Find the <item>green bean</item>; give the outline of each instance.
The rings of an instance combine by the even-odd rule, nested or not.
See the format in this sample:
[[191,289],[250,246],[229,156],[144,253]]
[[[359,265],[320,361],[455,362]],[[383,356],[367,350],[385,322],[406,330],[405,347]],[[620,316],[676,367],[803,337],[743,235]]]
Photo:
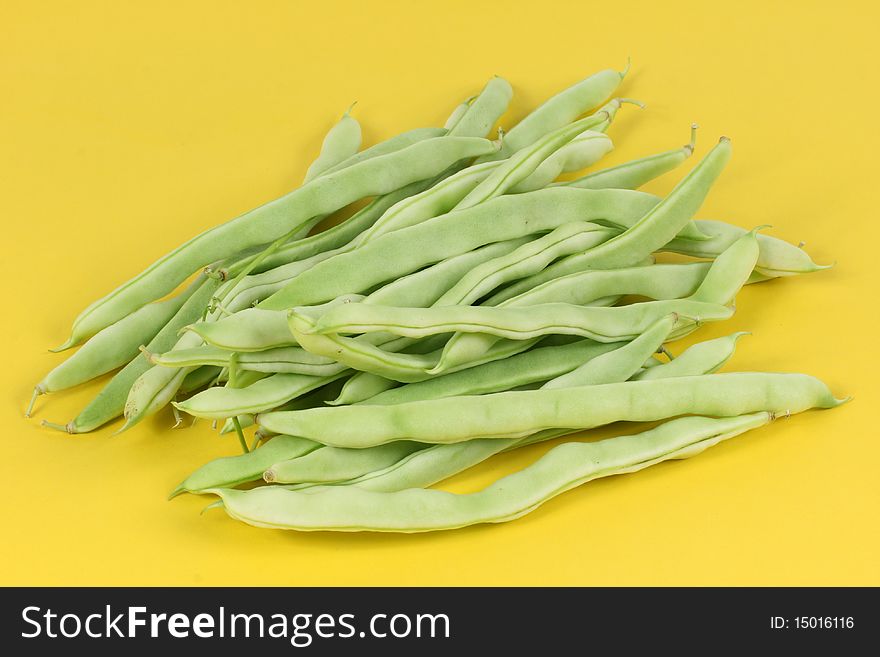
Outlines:
[[498,153],[482,157],[486,159],[502,159],[532,144],[546,134],[570,123],[589,110],[598,106],[612,95],[627,71],[619,72],[610,69],[606,69],[560,92],[546,101],[505,134],[501,149]]
[[511,252],[529,242],[529,235],[516,239],[493,243],[446,259],[426,268],[399,278],[386,284],[365,297],[362,304],[394,305],[412,307],[427,307],[432,305],[458,281],[470,271],[483,263]]
[[440,137],[419,142],[399,151],[367,160],[347,167],[336,173],[329,173],[278,199],[191,239],[103,298],[90,305],[75,321],[71,337],[61,348],[72,346],[147,303],[167,294],[195,270],[243,249],[277,239],[309,223],[312,219],[332,212],[361,198],[391,192],[413,182],[433,177],[456,162],[490,152],[495,146],[483,139]]
[[455,107],[453,111],[445,122],[444,127],[447,131],[454,128],[468,110],[471,104],[476,98],[476,96],[472,96],[467,99]]
[[360,124],[350,114],[355,104],[352,104],[337,123],[333,126],[324,138],[319,156],[308,168],[304,181],[306,183],[321,175],[332,167],[357,154],[361,146],[362,134]]
[[582,133],[593,128],[608,118],[608,112],[601,112],[597,114],[563,126],[516,152],[499,166],[491,171],[483,181],[455,206],[455,210],[463,210],[477,205],[513,190],[533,175],[547,159]]
[[332,406],[352,404],[367,400],[383,392],[396,387],[399,383],[390,379],[366,372],[358,372],[347,380],[336,400],[327,403]]
[[521,517],[555,496],[599,477],[631,473],[667,460],[689,458],[722,441],[772,422],[773,412],[761,411],[730,418],[687,417],[674,420],[642,433],[585,443],[571,442],[555,447],[527,468],[502,478],[479,492],[463,494],[427,489],[410,489],[389,493],[375,492],[352,486],[325,486],[305,492],[276,487],[265,487],[247,491],[231,489],[213,489],[209,491],[219,496],[226,511],[231,517],[256,526],[284,529],[311,530],[416,532],[457,528],[480,523],[500,523]]
[[[291,312],[288,318],[290,329],[299,344],[312,353],[331,357],[357,370],[367,372],[400,382],[412,382],[424,380],[431,377],[433,368],[437,365],[441,351],[424,354],[400,353],[383,349],[363,339],[348,338],[337,335],[325,335],[314,333],[316,318],[309,315],[310,309],[304,308],[295,313]],[[501,359],[528,349],[538,340],[503,341],[494,345],[477,359],[462,366],[471,367],[482,363]]]
[[211,345],[203,345],[192,349],[182,350],[173,350],[164,354],[150,354],[150,360],[152,364],[168,367],[191,367],[203,365],[212,365],[222,367],[228,367],[231,354],[236,353],[239,367],[243,370],[270,373],[302,374],[320,376],[333,373],[338,368],[332,359],[314,355],[298,347],[282,347],[256,352],[234,352]]
[[722,252],[715,260],[698,288],[689,298],[699,301],[726,305],[731,303],[736,295],[748,279],[754,269],[759,256],[759,247],[757,239],[759,227],[751,231],[745,233]]
[[[759,253],[755,271],[769,278],[809,273],[826,269],[831,265],[818,265],[813,262],[807,253],[801,249],[782,240],[767,235],[757,234]],[[699,220],[695,222],[699,229],[710,238],[700,242],[675,238],[659,250],[667,251],[697,257],[715,258],[749,230],[719,221]]]
[[637,223],[601,245],[582,254],[568,256],[537,274],[528,277],[510,286],[496,297],[496,304],[552,279],[584,269],[609,269],[628,266],[645,255],[663,247],[680,231],[685,227],[702,204],[711,186],[729,160],[731,152],[729,139],[723,138],[701,162],[679,182],[669,195],[643,216]]
[[499,392],[527,384],[544,381],[566,373],[584,363],[603,354],[621,347],[624,343],[599,343],[586,338],[566,345],[542,346],[499,360],[384,391],[360,403],[372,405],[396,404],[405,402],[462,395],[472,395]]
[[696,375],[713,373],[720,369],[732,356],[738,339],[744,335],[748,335],[748,332],[738,332],[724,337],[698,343],[688,348],[677,357],[666,363],[645,369],[633,377],[634,380],[646,380]]
[[223,387],[212,387],[185,400],[171,403],[179,410],[199,418],[218,419],[251,413],[257,413],[269,410],[348,374],[348,368],[343,365],[338,365],[336,373],[324,376],[312,376],[296,374],[275,374],[262,379],[246,387],[237,388]]
[[203,283],[205,277],[198,277],[185,291],[178,295],[162,301],[147,304],[130,315],[101,330],[87,341],[78,351],[48,373],[35,387],[32,399],[25,414],[29,418],[38,395],[67,389],[88,381],[124,365],[138,355],[139,348],[151,341],[172,318]]
[[373,471],[381,469],[397,462],[416,451],[424,448],[424,445],[407,441],[401,441],[367,450],[326,447],[304,455],[274,463],[262,474],[267,483],[331,483],[348,480]]
[[198,493],[217,486],[232,486],[261,478],[264,471],[274,463],[283,460],[306,454],[323,447],[319,444],[302,438],[281,435],[275,437],[256,449],[246,454],[215,459],[202,466],[190,475],[170,494],[171,498],[184,492]]
[[322,175],[330,175],[352,166],[357,165],[369,160],[397,153],[416,144],[445,136],[448,132],[441,128],[428,127],[409,130],[382,141],[372,146],[354,154],[324,171]]
[[483,90],[469,105],[467,109],[449,131],[449,136],[482,137],[486,136],[497,121],[506,111],[512,96],[513,91],[509,83],[502,78],[496,76],[489,80]]
[[[672,314],[659,319],[643,333],[627,344],[612,352],[597,356],[577,368],[546,382],[541,389],[551,389],[591,385],[606,382],[617,376],[626,381],[640,369],[644,362],[662,346],[675,326],[678,319],[676,315]],[[621,367],[621,363],[626,363],[626,367]]]
[[[587,337],[602,342],[612,342],[633,338],[662,316],[673,312],[681,314],[676,326],[688,325],[694,322],[726,319],[733,313],[730,309],[715,303],[677,299],[673,300],[652,301],[617,307],[584,307],[571,304],[553,303],[522,307],[448,306],[419,309],[364,305],[358,303],[337,305],[320,316],[314,326],[299,333],[339,334],[384,331],[403,336],[418,338],[455,331],[485,333],[512,339],[527,339],[552,333]],[[291,319],[302,315],[307,309],[298,308],[291,311]]]
[[642,158],[588,174],[575,180],[555,183],[550,186],[570,186],[591,189],[605,189],[609,188],[636,189],[679,166],[693,154],[694,150],[697,125],[693,124],[691,128],[691,141],[683,147]]
[[520,193],[543,188],[552,183],[560,174],[581,170],[593,165],[613,149],[613,144],[610,138],[603,133],[592,130],[586,130],[543,161],[530,176],[512,188],[510,193]]
[[840,404],[821,381],[804,374],[732,373],[649,381],[634,381],[575,388],[500,393],[422,401],[386,406],[360,405],[263,414],[257,417],[258,423],[269,430],[314,439],[327,445],[342,447],[366,447],[403,439],[429,443],[450,443],[485,437],[520,437],[551,428],[587,429],[617,421],[654,421],[687,413],[720,416],[739,415],[764,410],[776,412],[797,412],[813,407],[832,407]]
[[436,301],[436,306],[461,305],[473,304],[479,299],[506,282],[524,277],[540,271],[558,258],[590,249],[602,243],[615,234],[611,230],[589,222],[577,221],[558,226],[549,233],[518,248],[510,253],[485,262],[471,270],[455,285]]
[[[92,431],[122,415],[130,388],[139,377],[152,367],[146,355],[139,353],[123,368],[117,373],[88,405],[71,421],[63,425],[43,421],[42,425],[76,434]],[[220,285],[219,281],[209,279],[203,281],[192,293],[175,315],[146,346],[147,351],[158,351],[170,349],[177,339],[177,332],[184,326],[198,319],[204,308]]]
[[[258,305],[266,310],[282,310],[298,306],[320,303],[344,294],[365,291],[391,279],[418,270],[425,266],[494,242],[504,241],[551,229],[564,223],[578,220],[589,221],[599,218],[622,222],[644,215],[657,202],[653,196],[627,190],[589,190],[554,188],[516,195],[502,196],[465,210],[451,212],[410,227],[381,236],[350,253],[343,254],[320,263],[300,275],[284,288]],[[639,253],[637,260],[641,260],[644,254]]]

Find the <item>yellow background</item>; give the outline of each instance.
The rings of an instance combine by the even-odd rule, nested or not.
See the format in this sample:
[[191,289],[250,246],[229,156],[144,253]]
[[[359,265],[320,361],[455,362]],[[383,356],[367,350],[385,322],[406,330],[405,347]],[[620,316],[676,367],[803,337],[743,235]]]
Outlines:
[[[1,8],[0,213],[4,248],[0,266],[5,311],[0,326],[3,360],[1,481],[4,489],[0,584],[194,584],[257,585],[597,584],[880,585],[878,393],[878,237],[877,16],[857,11],[860,2],[488,2],[27,2],[4,1]],[[77,438],[45,430],[22,416],[33,384],[61,358],[45,351],[65,338],[71,321],[82,307],[190,236],[297,186],[331,122],[353,101],[368,144],[410,127],[441,124],[453,107],[496,73],[511,81],[516,96],[502,124],[511,125],[548,95],[603,67],[621,67],[631,54],[634,69],[620,91],[649,103],[645,112],[627,106],[610,132],[617,147],[605,162],[616,163],[685,143],[690,122],[700,122],[699,155],[723,133],[733,138],[735,156],[700,215],[745,225],[774,224],[773,235],[805,243],[816,261],[839,263],[832,271],[751,287],[739,297],[736,317],[698,333],[700,339],[751,329],[728,368],[805,371],[856,401],[834,411],[806,413],[728,442],[694,459],[585,485],[514,523],[423,536],[302,534],[257,529],[232,521],[221,511],[198,515],[209,499],[191,496],[165,501],[166,493],[200,463],[237,450],[235,438],[216,436],[205,422],[174,432],[166,412],[119,437],[107,429]],[[453,490],[469,490],[534,459],[547,445],[505,457],[451,483]],[[99,388],[92,385],[39,400],[37,417],[66,422]],[[695,160],[647,188],[664,194]]]

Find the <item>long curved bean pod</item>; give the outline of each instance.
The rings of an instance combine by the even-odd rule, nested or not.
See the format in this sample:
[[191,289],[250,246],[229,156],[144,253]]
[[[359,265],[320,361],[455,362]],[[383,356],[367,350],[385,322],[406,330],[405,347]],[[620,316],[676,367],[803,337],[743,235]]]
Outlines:
[[323,447],[318,443],[297,437],[281,435],[275,437],[251,452],[231,457],[222,457],[211,461],[202,466],[190,475],[171,493],[170,498],[184,492],[201,492],[205,489],[218,486],[232,486],[261,478],[265,470],[278,461],[297,457]]
[[527,384],[548,380],[570,371],[583,363],[621,347],[626,343],[600,343],[586,339],[564,345],[540,346],[506,358],[414,383],[390,389],[362,401],[361,404],[376,405],[396,404],[413,401],[463,395],[473,395],[499,392]]
[[510,253],[529,242],[529,235],[517,239],[492,243],[465,253],[445,259],[433,265],[390,282],[366,296],[362,302],[366,304],[393,305],[411,307],[427,307],[433,305],[437,300],[470,271],[483,263]]
[[267,487],[246,491],[231,489],[210,490],[221,498],[223,507],[230,516],[256,526],[300,530],[379,531],[413,532],[451,529],[479,523],[509,521],[524,515],[553,497],[596,478],[634,472],[666,460],[688,458],[724,440],[769,423],[774,417],[772,412],[761,411],[736,417],[717,419],[698,417],[680,418],[639,434],[585,443],[571,442],[555,447],[529,467],[499,480],[477,493],[457,494],[428,489],[410,489],[389,493],[374,492],[355,486],[328,486],[303,492],[277,487]]
[[456,211],[472,207],[513,190],[533,175],[547,159],[583,132],[593,128],[609,118],[608,112],[600,112],[595,115],[571,123],[551,132],[533,143],[516,152],[491,171],[484,181],[483,181],[455,206]]
[[620,72],[610,69],[605,69],[560,92],[546,101],[523,119],[506,133],[502,142],[502,149],[497,153],[483,159],[503,159],[538,140],[547,133],[565,126],[587,111],[600,105],[612,95],[629,69]]
[[[673,314],[662,318],[646,329],[645,332],[627,344],[612,352],[600,355],[571,371],[546,382],[540,389],[550,389],[583,386],[604,383],[616,377],[626,380],[636,373],[643,363],[658,351],[673,329],[678,318]],[[630,367],[621,368],[620,363],[630,361]]]
[[608,240],[615,234],[613,230],[588,222],[579,221],[561,225],[549,233],[530,242],[505,255],[483,263],[469,272],[455,285],[436,301],[436,306],[461,305],[472,304],[504,283],[527,276],[542,270],[558,258],[588,250]]
[[375,449],[365,450],[327,447],[297,457],[274,463],[263,473],[263,478],[270,483],[331,483],[349,480],[370,472],[382,469],[426,446],[408,441],[398,441]]
[[656,197],[628,190],[582,190],[574,188],[553,188],[523,194],[502,196],[465,210],[451,212],[410,227],[384,235],[355,250],[324,261],[299,276],[284,288],[259,304],[262,309],[279,310],[325,302],[342,294],[365,291],[393,278],[416,271],[425,266],[494,242],[504,241],[547,230],[572,221],[589,221],[599,218],[620,222],[631,221],[646,214],[656,203]]
[[613,144],[610,138],[602,132],[587,130],[577,136],[543,161],[531,175],[511,189],[511,193],[520,193],[543,188],[552,183],[560,174],[581,170],[593,165],[613,149]]
[[360,405],[258,415],[257,422],[268,430],[315,439],[327,445],[360,448],[403,439],[429,443],[450,443],[485,437],[520,437],[551,428],[587,429],[617,421],[653,421],[688,413],[721,416],[739,415],[764,410],[776,412],[797,412],[814,407],[830,408],[839,404],[825,384],[805,374],[733,373],[646,381],[635,381],[574,388],[500,393],[478,396],[454,397],[386,406]]
[[128,363],[138,354],[139,347],[148,344],[172,318],[203,283],[205,277],[199,277],[181,294],[165,300],[148,304],[95,334],[74,354],[52,370],[35,387],[34,396],[25,416],[30,416],[34,401],[38,395],[70,388],[90,380]]
[[498,75],[489,80],[481,92],[469,105],[467,109],[449,131],[449,136],[482,137],[486,136],[498,120],[506,111],[513,94],[512,88],[508,82]]
[[236,354],[237,364],[241,370],[274,373],[302,374],[320,376],[334,373],[338,368],[334,360],[312,354],[299,347],[282,347],[255,352],[235,352],[207,344],[191,349],[170,351],[164,354],[151,354],[149,358],[152,364],[168,367],[191,367],[205,365],[228,367],[232,354]]
[[484,139],[440,137],[419,142],[401,150],[349,166],[335,173],[329,173],[280,198],[191,239],[106,296],[90,305],[75,320],[71,337],[61,348],[72,346],[145,304],[167,294],[195,270],[244,249],[278,239],[299,227],[307,226],[314,217],[323,216],[361,198],[392,192],[410,183],[435,176],[456,162],[492,151],[496,146]]
[[232,417],[243,414],[253,414],[272,409],[348,374],[348,367],[339,364],[336,373],[324,376],[312,376],[297,374],[275,374],[262,379],[246,387],[237,388],[223,387],[212,387],[185,400],[171,403],[179,410],[199,418],[218,419]]
[[[484,333],[512,339],[527,339],[548,334],[578,335],[602,342],[612,342],[634,338],[661,317],[671,313],[679,313],[676,326],[690,325],[695,321],[709,321],[726,319],[733,313],[730,309],[715,303],[675,299],[646,302],[617,307],[583,307],[572,304],[556,303],[521,307],[449,306],[420,309],[348,304],[336,306],[320,316],[311,331],[323,334],[363,333],[373,331],[386,331],[398,335],[418,338],[456,331]],[[291,318],[301,315],[303,308],[290,311]]]
[[308,168],[304,181],[306,183],[321,175],[332,167],[355,155],[360,149],[362,138],[362,133],[360,124],[350,113],[353,108],[353,104],[344,114],[340,120],[329,130],[323,141],[319,155],[313,163]]
[[[72,434],[77,434],[92,431],[122,415],[130,389],[138,378],[152,367],[146,354],[139,353],[122,369],[116,374],[98,394],[74,419],[62,426],[44,421],[43,425],[61,429]],[[171,319],[146,346],[147,351],[162,351],[170,349],[178,339],[178,331],[184,326],[198,319],[220,285],[219,281],[209,279],[203,281]]]
[[322,173],[326,175],[336,173],[344,169],[364,162],[369,160],[399,152],[413,145],[429,140],[445,136],[447,132],[443,128],[428,127],[409,130],[384,140],[353,155],[330,167]]
[[549,280],[571,273],[588,269],[608,269],[628,266],[645,255],[663,247],[680,231],[685,227],[702,204],[710,188],[730,159],[731,149],[729,140],[724,138],[680,181],[667,197],[657,204],[633,226],[598,247],[582,254],[569,256],[552,265],[541,272],[515,283],[496,296],[496,303],[512,297]]
[[[800,248],[777,238],[759,233],[757,237],[759,248],[759,253],[755,271],[769,278],[796,275],[829,269],[831,265],[816,265],[808,254]],[[664,246],[660,250],[696,257],[715,258],[749,230],[720,221],[704,220],[695,221],[699,230],[710,238],[701,242],[676,238]]]
[[698,343],[688,348],[677,357],[670,361],[654,367],[646,368],[633,377],[634,380],[648,380],[714,373],[723,366],[733,355],[737,341],[748,332],[738,332],[727,336]]
[[664,174],[676,168],[686,161],[694,152],[697,125],[693,124],[691,130],[691,141],[683,147],[638,159],[591,173],[572,181],[553,183],[553,185],[570,186],[591,189],[605,189],[609,188],[636,189]]

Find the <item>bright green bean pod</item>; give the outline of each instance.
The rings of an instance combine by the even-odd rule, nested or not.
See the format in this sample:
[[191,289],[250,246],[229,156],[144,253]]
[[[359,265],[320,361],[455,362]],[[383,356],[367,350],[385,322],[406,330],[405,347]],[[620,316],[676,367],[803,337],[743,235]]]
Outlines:
[[639,370],[644,362],[657,352],[674,328],[678,318],[673,314],[660,319],[629,343],[612,352],[597,356],[574,370],[550,380],[542,386],[542,389],[550,389],[592,385],[606,382],[618,375],[623,381],[628,379]]
[[506,111],[512,97],[513,91],[509,83],[501,77],[496,76],[489,80],[483,90],[469,105],[467,109],[449,131],[449,136],[482,137],[486,136],[499,119]]
[[221,486],[232,486],[261,478],[264,471],[274,463],[282,460],[304,455],[322,447],[319,443],[296,437],[280,435],[275,437],[251,452],[230,457],[222,457],[211,461],[202,466],[190,475],[170,494],[172,498],[181,493],[186,492],[200,493],[206,489]]
[[661,248],[686,226],[702,204],[709,190],[730,158],[731,150],[729,139],[723,137],[704,159],[676,185],[667,197],[657,204],[634,225],[603,244],[582,254],[569,256],[540,272],[512,285],[496,297],[496,303],[505,300],[554,278],[585,269],[609,269],[629,266],[646,255]]
[[753,373],[732,373],[647,381],[635,381],[574,388],[498,393],[488,395],[446,398],[386,406],[357,405],[300,411],[260,414],[257,422],[269,430],[314,439],[331,446],[361,448],[403,439],[429,443],[451,443],[478,438],[522,437],[549,428],[587,429],[618,421],[654,421],[685,414],[724,416],[740,415],[765,410],[781,413],[794,413],[814,407],[830,408],[839,404],[825,384],[813,377],[800,374]]
[[457,528],[480,523],[509,521],[524,515],[553,497],[596,478],[634,472],[667,460],[688,458],[724,440],[769,423],[774,417],[772,412],[762,411],[736,417],[717,419],[698,417],[680,418],[639,434],[585,443],[574,442],[558,445],[526,469],[505,477],[477,493],[459,494],[429,489],[410,489],[388,493],[370,491],[356,486],[327,486],[303,492],[277,487],[265,487],[247,491],[216,489],[209,491],[218,495],[226,512],[232,517],[256,526],[284,529],[311,530],[416,532]]
[[484,139],[440,137],[421,141],[399,151],[351,165],[335,173],[329,173],[286,195],[193,238],[151,265],[144,271],[84,310],[75,321],[71,337],[60,349],[72,346],[151,301],[160,298],[171,291],[197,269],[246,249],[278,239],[318,217],[328,214],[364,197],[389,193],[416,181],[433,177],[457,162],[492,151],[496,146]]
[[263,474],[264,480],[269,483],[295,484],[300,483],[331,483],[349,480],[370,472],[384,468],[397,462],[419,449],[424,449],[424,445],[407,441],[399,441],[373,449],[367,450],[326,447],[301,456],[274,463]]
[[304,180],[304,184],[321,175],[332,167],[355,155],[360,149],[362,138],[361,124],[350,114],[353,104],[344,114],[340,120],[329,130],[322,143],[320,154],[308,169]]
[[633,377],[634,380],[648,380],[715,373],[733,356],[737,340],[748,332],[738,332],[731,335],[698,343],[688,348],[677,357],[670,361],[653,367],[646,368]]
[[[656,197],[628,190],[583,190],[572,188],[553,188],[523,194],[502,196],[465,210],[451,212],[410,227],[384,235],[351,252],[340,255],[320,263],[300,275],[284,288],[258,305],[266,310],[282,310],[298,306],[321,303],[344,294],[368,290],[389,280],[418,270],[425,266],[494,242],[505,241],[548,230],[572,221],[591,221],[598,218],[619,222],[633,221],[647,213],[656,203]],[[636,260],[641,260],[646,254],[640,254]]]

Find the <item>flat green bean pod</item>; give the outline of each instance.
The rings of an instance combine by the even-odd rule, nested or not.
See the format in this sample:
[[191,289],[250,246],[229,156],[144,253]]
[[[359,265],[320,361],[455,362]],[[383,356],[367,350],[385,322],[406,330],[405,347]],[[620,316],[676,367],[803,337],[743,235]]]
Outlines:
[[[541,388],[548,389],[584,386],[605,383],[617,376],[622,380],[627,380],[640,369],[643,363],[658,351],[677,323],[677,316],[672,314],[659,319],[643,333],[627,344],[612,352],[597,356],[577,368],[546,382]],[[628,360],[628,366],[621,367],[621,363],[626,364]]]
[[199,418],[220,419],[245,414],[253,414],[272,409],[348,374],[348,368],[340,363],[335,374],[323,376],[312,376],[297,374],[274,374],[245,387],[238,388],[222,387],[212,387],[183,401],[172,401],[173,406],[179,410]]
[[606,69],[597,73],[562,91],[549,99],[523,119],[504,136],[501,151],[483,159],[503,159],[533,143],[551,131],[558,129],[574,121],[577,117],[598,106],[612,95],[629,69],[620,72],[610,69]]
[[309,530],[417,532],[456,528],[486,522],[498,523],[518,518],[555,496],[596,478],[634,472],[666,460],[688,458],[724,440],[769,423],[774,417],[772,412],[762,411],[736,417],[717,419],[701,417],[680,418],[639,434],[586,443],[571,442],[557,446],[524,470],[501,479],[477,493],[455,494],[437,490],[413,488],[390,493],[374,492],[355,486],[328,486],[303,492],[277,487],[267,487],[246,491],[231,489],[210,489],[221,498],[223,507],[231,517],[256,526],[286,529]]
[[[505,241],[548,230],[572,221],[591,221],[598,218],[619,222],[634,221],[643,216],[656,204],[656,197],[631,190],[585,190],[561,187],[520,194],[502,196],[465,210],[455,211],[382,236],[353,251],[325,260],[298,276],[284,288],[258,305],[266,310],[279,310],[325,302],[344,294],[366,291],[387,281],[418,270],[426,266],[494,242]],[[670,240],[664,234],[661,245]],[[637,262],[647,253],[638,253]]]
[[192,349],[182,350],[173,350],[164,354],[150,354],[150,363],[167,367],[191,367],[203,365],[212,365],[220,367],[228,367],[232,353],[236,354],[238,365],[242,370],[275,373],[303,374],[320,376],[334,373],[339,368],[334,360],[312,354],[299,347],[282,347],[255,352],[234,352],[211,345],[204,345]]
[[513,94],[512,88],[508,82],[499,76],[494,76],[487,83],[482,91],[469,105],[449,131],[449,136],[485,137],[498,120],[506,111]]
[[231,221],[211,229],[188,241],[106,296],[91,304],[75,320],[71,337],[60,349],[72,346],[144,305],[167,294],[199,268],[248,248],[276,240],[297,229],[307,226],[314,218],[323,216],[362,198],[389,193],[414,182],[435,176],[457,162],[494,151],[495,146],[485,139],[447,136],[421,141],[398,151],[366,160],[325,175],[276,200],[259,207]]
[[235,456],[215,459],[203,465],[185,479],[171,494],[172,498],[183,492],[201,492],[208,488],[219,486],[232,486],[261,478],[264,471],[274,463],[283,460],[297,457],[323,447],[318,443],[301,438],[281,435],[273,438],[256,449],[248,453]]
[[646,255],[663,247],[688,224],[703,202],[710,188],[730,159],[731,149],[729,140],[723,137],[704,159],[676,185],[667,197],[657,204],[636,223],[617,236],[599,246],[584,253],[567,257],[538,273],[509,286],[495,297],[497,304],[549,280],[571,273],[588,269],[608,269],[629,266]]
[[450,289],[436,301],[436,306],[461,305],[471,305],[504,283],[530,275],[542,270],[558,258],[588,250],[608,240],[615,234],[613,230],[588,222],[579,221],[560,225],[547,234],[521,246],[510,253],[477,266],[465,275]]
[[308,169],[304,181],[306,183],[319,176],[338,164],[355,155],[360,149],[362,138],[362,132],[359,122],[349,114],[353,108],[353,104],[344,114],[340,120],[329,130],[322,143],[320,154]]
[[383,406],[360,405],[263,414],[256,417],[259,424],[269,430],[314,439],[326,445],[361,448],[403,439],[429,443],[450,443],[486,437],[497,438],[526,436],[541,430],[553,428],[586,429],[618,421],[654,421],[685,414],[729,416],[767,410],[780,413],[801,411],[814,407],[830,408],[839,404],[825,384],[813,377],[804,374],[733,373],[644,381],[635,381],[574,388],[497,393],[488,395],[456,397]]
[[589,189],[605,189],[609,188],[636,189],[664,174],[676,168],[686,161],[694,152],[697,125],[693,124],[691,130],[691,141],[683,147],[638,159],[588,174],[575,180],[556,183],[553,185],[571,186]]
[[347,380],[338,397],[327,404],[333,406],[358,403],[376,396],[401,384],[399,382],[368,372],[357,372]]
[[[321,315],[311,330],[323,334],[363,333],[373,331],[386,331],[398,335],[417,338],[457,331],[489,334],[512,339],[527,339],[550,334],[578,335],[602,342],[612,342],[634,338],[661,317],[671,313],[680,314],[676,326],[690,325],[695,322],[727,319],[733,310],[715,303],[675,299],[639,303],[617,307],[586,307],[562,303],[552,303],[523,307],[446,306],[425,309],[347,304],[334,307]],[[290,317],[297,317],[303,309],[293,309]]]
[[[759,253],[755,271],[769,278],[802,274],[828,269],[831,265],[816,265],[805,251],[783,240],[762,234],[757,234]],[[721,221],[697,220],[696,223],[702,233],[708,236],[708,240],[698,242],[684,239],[673,239],[660,250],[697,257],[710,258],[716,257],[749,231]]]
[[543,188],[552,183],[561,174],[580,170],[593,165],[613,149],[613,144],[610,138],[603,133],[592,130],[587,130],[580,134],[543,161],[528,178],[511,188],[511,193],[520,193]]
[[333,483],[348,480],[386,467],[420,449],[424,449],[424,445],[407,441],[399,441],[373,449],[365,450],[327,447],[299,456],[272,464],[262,476],[267,483]]
[[738,332],[727,336],[698,343],[688,348],[677,357],[666,363],[645,369],[632,378],[636,380],[646,380],[686,376],[691,376],[716,372],[732,357],[738,339],[748,332]]
[[443,128],[428,127],[409,130],[384,140],[350,156],[323,171],[323,175],[335,173],[344,169],[371,159],[396,153],[420,142],[445,136],[447,133]]

